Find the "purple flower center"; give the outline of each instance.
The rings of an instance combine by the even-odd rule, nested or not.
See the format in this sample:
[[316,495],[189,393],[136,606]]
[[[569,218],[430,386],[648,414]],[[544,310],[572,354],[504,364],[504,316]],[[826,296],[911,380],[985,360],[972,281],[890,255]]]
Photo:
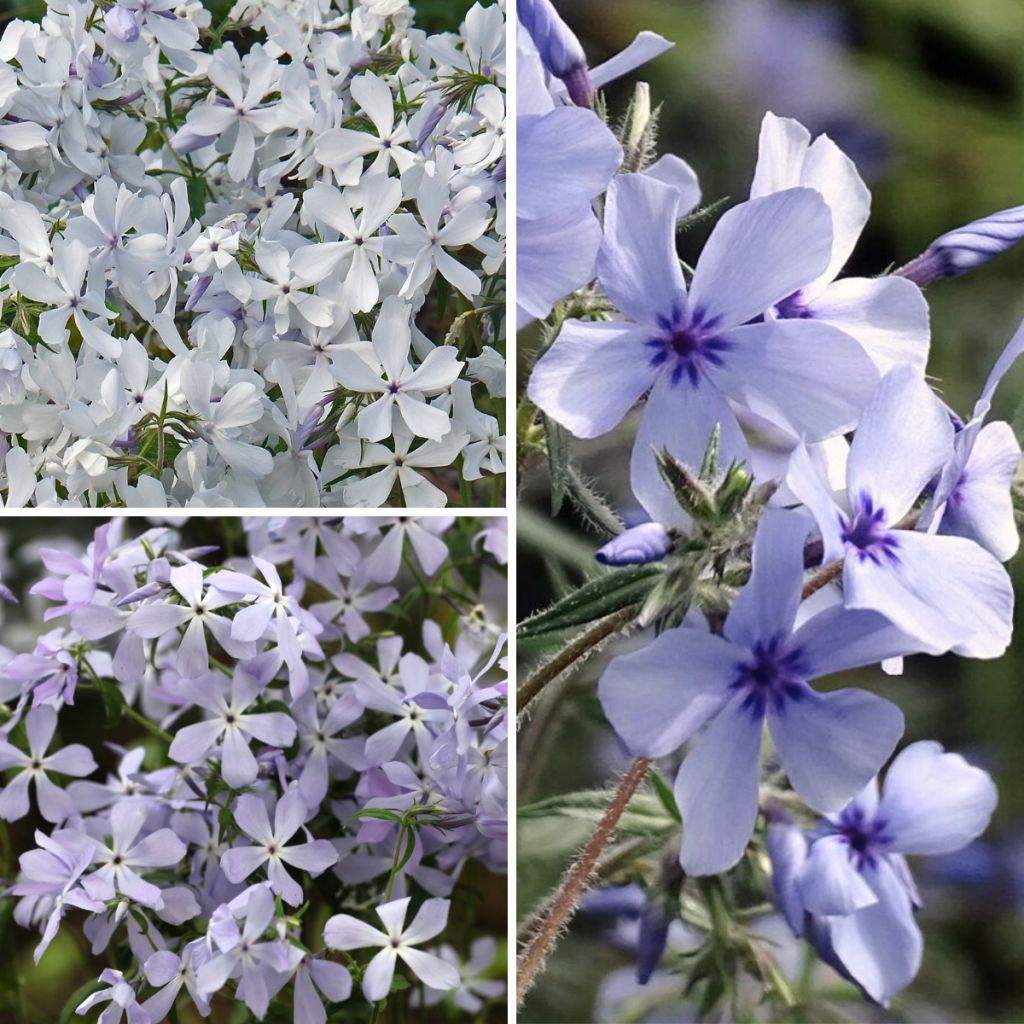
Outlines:
[[707,365],[721,366],[723,362],[722,354],[732,348],[731,343],[716,335],[718,317],[704,322],[704,313],[700,309],[687,312],[677,305],[671,318],[658,316],[658,324],[662,333],[646,342],[647,347],[654,351],[650,359],[650,366],[666,369],[670,373],[672,386],[677,386],[685,376],[693,387],[698,386],[701,373]]
[[850,856],[857,869],[861,870],[865,867],[874,868],[877,862],[877,858],[892,840],[886,833],[888,822],[881,818],[869,818],[861,806],[851,805],[842,812],[838,822],[834,827],[848,847]]
[[871,495],[862,493],[850,517],[840,515],[841,538],[843,542],[857,551],[857,556],[861,562],[868,560],[879,566],[886,560],[894,564],[900,562],[897,553],[899,542],[896,535],[886,524],[886,513],[883,507],[875,508]]
[[755,718],[762,718],[770,701],[776,713],[783,713],[786,701],[800,701],[805,695],[807,670],[801,649],[787,644],[782,636],[777,635],[769,640],[755,643],[749,657],[736,666],[736,675],[730,688],[747,693],[741,707]]

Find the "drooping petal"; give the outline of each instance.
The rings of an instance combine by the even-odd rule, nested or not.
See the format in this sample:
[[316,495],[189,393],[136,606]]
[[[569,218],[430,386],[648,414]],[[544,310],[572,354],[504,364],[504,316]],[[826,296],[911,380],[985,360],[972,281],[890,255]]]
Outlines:
[[582,210],[565,210],[547,219],[517,221],[517,242],[516,246],[518,326],[522,327],[532,319],[545,319],[559,301],[594,279],[597,255],[602,241],[602,227],[593,212],[588,207]]
[[892,525],[905,515],[923,489],[953,454],[953,427],[942,404],[927,385],[920,371],[911,366],[898,366],[885,376],[864,412],[850,450],[848,465],[848,490],[852,500],[863,494],[871,496],[875,508],[885,509],[885,522]]
[[48,779],[44,773],[40,772],[35,776],[36,796],[40,812],[46,820],[56,824],[64,822],[75,810],[74,805],[69,795]]
[[829,835],[812,842],[807,859],[800,873],[798,887],[803,905],[810,913],[822,915],[846,915],[876,903],[878,897],[856,869],[851,859],[851,849],[843,836]]
[[1019,535],[1014,516],[1011,484],[1020,463],[1021,450],[1010,424],[995,421],[983,427],[977,434],[967,460],[951,494],[947,498],[939,528],[940,532],[975,540],[1004,563],[1015,554],[1019,546]]
[[389,993],[397,961],[397,955],[395,950],[388,946],[375,955],[368,966],[364,974],[362,984],[362,990],[365,997],[369,1002],[374,1003],[384,998]]
[[862,690],[850,689],[820,694],[807,687],[801,689],[799,698],[786,700],[780,709],[769,704],[768,725],[782,765],[794,788],[809,806],[822,812],[837,811],[878,772],[903,734],[904,720],[901,711],[891,702]]
[[579,438],[596,437],[612,429],[653,383],[658,369],[651,364],[646,343],[651,335],[649,329],[622,322],[587,322],[572,320],[565,323],[555,341],[536,364],[530,378],[528,390],[530,399],[543,411]]
[[225,733],[221,753],[221,771],[226,781],[234,788],[240,788],[249,785],[256,779],[258,772],[258,765],[245,736],[239,728],[228,728]]
[[716,224],[698,261],[690,291],[690,310],[701,313],[701,322],[726,328],[745,323],[817,278],[829,264],[832,245],[831,215],[820,194],[810,189],[794,188],[743,203],[726,212]]
[[912,905],[906,890],[883,858],[875,869],[865,868],[864,879],[877,895],[877,902],[849,915],[831,919],[831,939],[835,953],[849,973],[874,1000],[885,1004],[911,981],[919,969],[922,955],[922,937],[914,918]]
[[1001,562],[974,542],[959,537],[932,535],[900,530],[898,534],[897,563],[876,565],[873,561],[848,556],[844,569],[844,589],[847,607],[876,610],[921,644],[922,649],[932,654],[950,650],[968,657],[997,658],[1006,650],[1011,638],[1014,600],[1013,586]]
[[676,750],[704,724],[721,707],[743,653],[722,637],[695,628],[681,627],[665,632],[640,649],[611,659],[600,681],[598,694],[605,713],[616,732],[633,753],[649,757],[662,757]]
[[729,869],[740,860],[749,842],[757,816],[758,798],[758,770],[763,719],[743,709],[745,695],[741,693],[732,699],[713,720],[687,756],[677,775],[674,792],[683,820],[683,838],[680,859],[683,870],[690,875],[716,874]]
[[958,754],[948,752],[936,741],[921,741],[906,747],[894,760],[887,773],[878,814],[887,821],[886,832],[891,837],[893,849],[901,853],[936,855],[957,851],[979,836],[987,827],[998,800],[996,787],[988,773],[968,763]]
[[607,192],[604,224],[605,234],[597,265],[598,276],[606,293],[625,316],[638,323],[657,324],[660,318],[670,321],[682,310],[687,293],[675,245],[675,227],[679,204],[679,193],[673,188],[642,174],[628,174],[614,179]]
[[613,134],[591,110],[575,107],[560,107],[543,116],[526,116],[517,118],[517,169],[519,177],[519,201],[516,216],[523,220],[537,220],[589,205],[592,200],[606,189],[622,160],[622,150]]

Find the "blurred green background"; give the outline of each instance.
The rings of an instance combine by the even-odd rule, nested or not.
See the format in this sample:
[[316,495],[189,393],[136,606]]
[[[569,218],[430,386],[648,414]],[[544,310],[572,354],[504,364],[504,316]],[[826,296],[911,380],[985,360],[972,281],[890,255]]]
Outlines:
[[[594,64],[619,51],[643,28],[657,31],[676,43],[674,49],[607,91],[613,118],[622,117],[636,80],[650,81],[653,102],[663,104],[660,151],[682,155],[698,172],[706,201],[746,198],[755,163],[758,129],[765,109],[801,119],[814,134],[825,130],[854,158],[873,193],[873,215],[846,273],[874,275],[914,257],[942,232],[991,212],[1024,203],[1024,4],[1019,0],[852,0],[842,4],[787,0],[555,0]],[[902,679],[867,671],[835,682],[867,686],[898,702],[907,716],[906,741],[935,738],[989,768],[1000,787],[1000,805],[992,829],[966,856],[946,864],[913,864],[924,895],[925,962],[917,981],[888,1011],[848,1002],[842,1009],[849,1020],[1023,1021],[1024,1007],[1024,643],[1021,639],[996,663],[951,658],[911,660]],[[1024,252],[1024,245],[968,276],[929,287],[933,340],[929,371],[942,394],[961,414],[969,412],[988,370],[1024,315]],[[520,738],[520,804],[565,791],[604,785],[626,764],[593,696],[607,650],[574,677],[556,712],[541,703]],[[592,553],[600,541],[567,511],[551,524],[545,466],[532,460],[521,475],[519,618],[541,608],[593,570]],[[598,987],[610,970],[630,964],[629,957],[610,948],[593,925],[579,920],[555,954],[522,1015],[523,1021],[592,1021]],[[553,886],[588,831],[562,819],[557,829],[545,822],[523,822],[520,830],[519,915]],[[636,419],[603,439],[573,446],[585,469],[624,514],[636,513],[628,488],[628,453]],[[1024,369],[1018,366],[1004,381],[994,415],[1012,420],[1024,394]],[[707,230],[684,234],[680,251],[691,265]],[[529,330],[520,339],[522,384],[538,340]],[[1019,593],[1024,582],[1024,557],[1009,564]],[[525,647],[520,664],[549,652]]]

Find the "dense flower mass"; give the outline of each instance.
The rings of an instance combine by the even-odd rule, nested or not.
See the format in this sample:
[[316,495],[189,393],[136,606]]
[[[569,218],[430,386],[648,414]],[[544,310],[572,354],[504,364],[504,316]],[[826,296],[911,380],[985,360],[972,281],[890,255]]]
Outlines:
[[[218,534],[236,553],[211,544],[189,549],[176,529],[161,524],[131,537],[122,518],[100,526],[85,551],[70,542],[39,549],[45,574],[20,598],[54,624],[46,630],[32,617],[22,626],[41,634],[31,651],[1,650],[0,693],[4,701],[0,767],[11,769],[0,791],[0,819],[39,825],[3,892],[20,927],[40,932],[33,956],[38,963],[62,928],[82,928],[95,953],[112,965],[70,1007],[83,1015],[106,1003],[101,1020],[159,1024],[193,1003],[204,1016],[214,1001],[236,1000],[262,1021],[272,1000],[296,1024],[371,1018],[385,999],[481,1006],[504,995],[498,952],[456,890],[464,873],[505,873],[507,833],[504,524],[467,518],[397,519],[228,519]],[[105,705],[109,727],[133,726],[131,744],[66,743],[61,736],[88,734]]]
[[416,27],[409,2],[239,0],[217,25],[202,3],[53,1],[40,24],[10,20],[0,39],[0,436],[6,506],[423,506],[500,504],[504,470],[505,17],[502,3],[475,4],[457,33],[430,34]]
[[[901,748],[905,722],[899,706],[873,693],[824,683],[833,674],[880,665],[899,673],[904,656],[954,653],[969,658],[998,659],[1012,642],[1014,590],[1004,564],[1018,548],[1020,445],[1009,423],[986,423],[996,389],[1024,348],[1024,323],[1001,354],[969,419],[949,408],[926,376],[932,334],[924,286],[980,267],[1022,238],[1020,209],[1007,210],[942,235],[917,260],[874,278],[843,276],[844,268],[869,218],[871,195],[852,160],[827,136],[814,137],[796,120],[764,112],[749,197],[719,214],[691,267],[678,256],[678,234],[720,212],[721,203],[700,211],[697,178],[684,160],[657,152],[657,111],[641,82],[623,119],[613,118],[597,90],[609,75],[595,68],[548,0],[533,0],[520,10],[519,78],[527,91],[518,115],[521,142],[520,317],[539,346],[518,416],[527,457],[546,457],[555,510],[571,501],[584,521],[612,536],[595,553],[600,564],[576,591],[553,572],[560,600],[521,624],[519,636],[554,656],[539,660],[519,691],[523,707],[617,631],[641,630],[628,649],[607,661],[598,685],[599,704],[633,764],[616,791],[550,795],[520,811],[525,818],[586,817],[598,827],[573,868],[526,921],[518,998],[527,994],[600,863],[621,883],[583,902],[587,911],[638,921],[637,977],[647,985],[681,921],[695,934],[692,960],[676,960],[673,1011],[692,993],[702,1019],[748,1019],[737,994],[740,975],[751,974],[768,1001],[791,1010],[793,995],[749,922],[771,858],[775,892],[792,931],[869,998],[887,1005],[918,973],[923,939],[912,914],[921,901],[903,856],[956,851],[984,831],[997,801],[989,774],[928,741]],[[604,442],[602,467],[621,438],[631,445],[629,483],[643,515],[628,528],[575,461],[571,437],[587,440],[619,431]],[[648,38],[611,62],[617,75],[657,55],[661,46]],[[535,713],[544,744],[565,686]],[[647,775],[655,776],[656,807],[630,805]],[[605,842],[618,826],[636,843],[606,854]],[[574,246],[546,206],[556,195]],[[881,798],[874,780],[894,755]],[[557,129],[570,140],[560,152],[550,142]]]

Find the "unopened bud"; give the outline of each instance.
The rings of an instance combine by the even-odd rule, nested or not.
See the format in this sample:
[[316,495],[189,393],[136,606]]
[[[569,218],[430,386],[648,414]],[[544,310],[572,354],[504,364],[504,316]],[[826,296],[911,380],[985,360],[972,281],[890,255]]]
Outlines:
[[547,71],[564,82],[571,100],[578,106],[591,107],[594,101],[595,91],[581,44],[575,35],[558,14],[550,0],[520,0],[517,8],[519,20],[529,34]]
[[938,279],[957,277],[984,264],[994,257],[1006,252],[1024,238],[1024,205],[998,212],[941,235],[920,256],[894,272],[923,287]]
[[139,38],[140,30],[135,12],[120,5],[115,5],[106,11],[104,15],[104,22],[108,33],[120,41],[127,43],[135,42]]
[[645,82],[638,82],[635,88],[632,106],[627,146],[631,149],[638,149],[651,122],[651,105],[649,84]]
[[614,538],[597,551],[595,558],[602,564],[612,566],[639,565],[661,560],[672,548],[672,539],[667,529],[661,523],[649,522],[628,529]]

